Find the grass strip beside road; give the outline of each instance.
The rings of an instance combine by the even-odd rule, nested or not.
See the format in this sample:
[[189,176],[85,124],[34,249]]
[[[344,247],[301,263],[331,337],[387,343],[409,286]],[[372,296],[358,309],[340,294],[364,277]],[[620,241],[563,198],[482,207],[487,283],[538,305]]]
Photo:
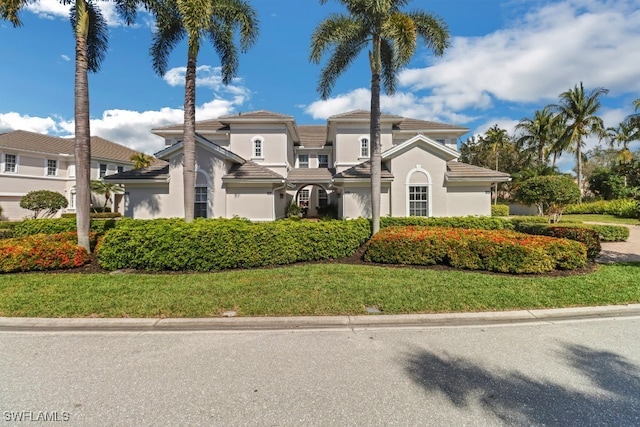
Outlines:
[[618,217],[619,216],[604,214],[566,214],[562,216],[560,224],[570,222],[597,222],[602,223],[624,225],[622,224],[631,225],[640,225],[640,221],[638,219]]
[[235,310],[241,316],[364,315],[367,307],[376,306],[385,314],[495,311],[640,303],[640,264],[600,265],[597,270],[588,274],[559,277],[494,275],[474,272],[336,264],[293,265],[280,268],[232,271],[206,274],[49,274],[37,273],[0,275],[0,317],[95,317],[114,318],[131,317],[144,318],[167,317],[216,317],[229,310]]

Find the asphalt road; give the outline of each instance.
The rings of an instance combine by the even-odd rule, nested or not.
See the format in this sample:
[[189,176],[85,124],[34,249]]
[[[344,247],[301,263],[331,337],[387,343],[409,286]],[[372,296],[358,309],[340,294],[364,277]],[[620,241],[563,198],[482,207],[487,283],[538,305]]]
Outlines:
[[[288,331],[78,332],[0,332],[0,427],[12,425],[127,426],[329,426],[411,426],[482,426],[507,425],[590,426],[640,426],[640,317],[474,327],[392,328],[365,330]],[[31,420],[57,417],[57,421],[14,421],[18,418]]]

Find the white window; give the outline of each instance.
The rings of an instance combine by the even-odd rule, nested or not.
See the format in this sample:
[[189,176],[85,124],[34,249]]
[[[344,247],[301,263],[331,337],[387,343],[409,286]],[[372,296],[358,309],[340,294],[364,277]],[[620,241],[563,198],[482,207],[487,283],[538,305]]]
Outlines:
[[207,216],[208,197],[207,196],[207,187],[195,187],[194,216],[196,218],[206,218]]
[[100,164],[99,167],[99,178],[103,178],[106,175],[107,171],[107,164]]
[[326,191],[322,188],[321,187],[318,191],[318,207],[323,208],[327,206],[328,204],[328,196]]
[[369,139],[365,137],[361,137],[363,138],[360,138],[360,157],[363,158],[368,158],[370,155],[370,148]]
[[307,154],[301,154],[299,155],[298,156],[298,167],[301,168],[309,168],[309,155]]
[[16,173],[17,171],[17,155],[11,154],[4,154],[4,167],[3,171],[9,173]]
[[318,157],[318,168],[328,168],[329,166],[329,164],[328,155],[324,154],[319,154]]
[[75,209],[76,203],[76,194],[75,190],[70,191],[69,202],[68,208],[71,209]]
[[256,158],[263,158],[263,143],[262,139],[256,137],[253,141],[253,157]]
[[53,159],[47,159],[47,168],[46,175],[49,176],[57,176],[58,174],[57,170],[58,168],[58,164],[57,160]]
[[424,185],[411,185],[408,187],[409,197],[409,216],[429,216],[428,203],[428,186]]
[[117,166],[117,173],[121,173],[124,172],[124,166]]

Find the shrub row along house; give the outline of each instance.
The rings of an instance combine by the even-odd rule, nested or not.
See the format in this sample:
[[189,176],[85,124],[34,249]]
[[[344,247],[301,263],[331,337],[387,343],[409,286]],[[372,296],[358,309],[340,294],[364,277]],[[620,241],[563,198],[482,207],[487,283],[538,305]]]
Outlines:
[[[23,209],[19,206],[20,199],[31,190],[48,190],[57,192],[65,196],[69,202],[65,212],[75,212],[75,178],[74,143],[73,139],[54,137],[20,130],[0,134],[0,205],[3,209],[3,219],[17,220],[32,215],[30,211]],[[91,179],[96,179],[132,169],[133,164],[130,158],[136,151],[94,135],[91,139],[92,158],[91,169]],[[115,208],[120,204],[122,195],[115,195]],[[96,204],[102,206],[102,201],[95,200]]]
[[[371,217],[369,111],[354,111],[329,117],[326,125],[297,125],[292,116],[266,111],[254,111],[198,122],[196,126],[196,156],[195,213],[197,217],[243,217],[258,221],[266,221],[285,217],[292,203],[304,208],[306,215],[311,217],[330,211],[339,218]],[[382,179],[381,216],[446,216],[491,215],[491,185],[511,179],[507,174],[458,162],[457,138],[469,130],[462,127],[383,114],[381,120]],[[106,181],[123,184],[126,189],[123,208],[124,216],[136,218],[184,217],[183,206],[182,125],[155,128],[151,132],[164,138],[166,147],[155,155],[160,161],[147,168],[125,171],[104,177]]]

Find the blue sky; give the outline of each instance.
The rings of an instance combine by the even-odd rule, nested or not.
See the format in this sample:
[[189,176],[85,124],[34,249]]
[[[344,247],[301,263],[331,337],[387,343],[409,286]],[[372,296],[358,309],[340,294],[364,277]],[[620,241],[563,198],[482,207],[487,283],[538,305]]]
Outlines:
[[[437,58],[421,47],[409,66],[400,73],[396,96],[382,98],[382,111],[407,117],[445,122],[468,127],[471,133],[482,133],[494,123],[511,130],[522,117],[532,117],[534,111],[556,101],[559,94],[582,81],[587,89],[602,86],[611,91],[603,101],[602,116],[607,126],[614,126],[633,111],[632,101],[640,96],[640,3],[636,0],[569,0],[563,1],[521,0],[414,0],[410,5],[440,15],[448,24],[453,43],[443,57]],[[330,13],[343,10],[337,2],[330,0],[324,5],[315,0],[251,0],[260,18],[260,38],[249,52],[241,56],[238,78],[227,88],[220,84],[218,58],[208,45],[202,49],[198,60],[197,120],[211,119],[225,114],[264,109],[294,116],[298,124],[323,123],[329,116],[354,109],[368,109],[370,72],[365,54],[339,80],[329,100],[320,100],[315,87],[322,66],[308,63],[310,35],[319,22]],[[5,21],[0,22],[0,131],[21,129],[61,136],[73,135],[74,42],[67,9],[56,0],[40,0],[21,15],[24,25],[16,29]],[[178,46],[171,56],[168,73],[163,77],[153,73],[148,53],[152,34],[152,18],[141,12],[134,27],[125,27],[115,16],[110,2],[99,3],[110,24],[109,51],[99,73],[90,76],[92,133],[151,154],[162,148],[162,140],[148,131],[152,128],[182,122],[185,45]],[[569,168],[573,160],[567,154],[560,165]]]

